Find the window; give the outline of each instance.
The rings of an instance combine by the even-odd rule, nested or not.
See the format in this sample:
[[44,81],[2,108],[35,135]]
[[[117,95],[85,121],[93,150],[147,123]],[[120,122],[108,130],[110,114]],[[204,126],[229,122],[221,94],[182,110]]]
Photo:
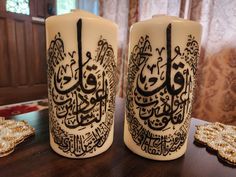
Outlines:
[[80,9],[88,11],[97,15],[99,15],[99,0],[66,0],[68,1],[62,0],[57,0],[57,14],[64,14],[69,12],[73,9]]
[[77,8],[88,11],[95,14],[95,15],[99,15],[99,0],[77,0]]
[[58,15],[67,13],[71,11],[71,9],[75,9],[76,7],[76,0],[65,0],[67,1],[63,0],[57,0],[57,13]]
[[6,11],[16,13],[28,15],[30,15],[30,13],[29,0],[6,0]]

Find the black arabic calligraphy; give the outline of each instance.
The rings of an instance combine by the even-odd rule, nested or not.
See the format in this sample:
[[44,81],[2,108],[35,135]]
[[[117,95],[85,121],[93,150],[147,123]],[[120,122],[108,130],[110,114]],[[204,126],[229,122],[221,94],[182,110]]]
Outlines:
[[[68,153],[71,153],[76,156],[82,155],[95,150],[103,145],[106,140],[111,128],[114,110],[115,90],[115,72],[114,72],[116,65],[114,52],[112,46],[101,35],[98,41],[98,46],[95,52],[96,56],[93,56],[90,51],[85,52],[85,58],[83,55],[84,51],[82,43],[82,38],[83,26],[82,19],[79,19],[77,23],[77,50],[70,52],[64,51],[64,43],[61,34],[55,35],[55,39],[51,41],[48,51],[48,73],[49,97],[50,107],[51,131],[55,141],[59,146],[60,149],[64,149],[69,148]],[[94,141],[86,144],[88,141],[87,135],[83,135],[79,136],[66,133],[66,131],[60,128],[59,124],[63,124],[66,128],[73,129],[78,128],[78,130],[88,127],[93,129],[92,133],[94,137],[90,139]],[[77,147],[76,146],[80,146],[83,141],[83,148]],[[81,154],[75,150],[71,149],[76,149],[82,152]],[[74,144],[67,144],[73,141]],[[95,140],[99,135],[101,137]]]
[[[183,51],[180,46],[172,46],[172,24],[168,24],[166,31],[166,45],[155,49],[154,51],[151,45],[150,39],[148,35],[140,37],[138,43],[134,46],[130,56],[128,74],[127,98],[126,110],[128,126],[133,139],[145,152],[149,153],[166,155],[167,154],[174,151],[182,146],[186,138],[187,126],[186,122],[190,118],[192,98],[194,83],[194,78],[196,71],[197,60],[199,56],[199,46],[193,35],[189,35],[187,39],[186,46]],[[175,125],[182,125],[180,129],[178,129],[173,137],[168,137],[167,135],[164,137],[150,133],[148,129],[155,131],[160,131],[164,132],[170,129],[175,129]],[[171,146],[172,143],[177,146]],[[169,143],[168,148],[165,146]],[[178,143],[174,141],[178,139]]]

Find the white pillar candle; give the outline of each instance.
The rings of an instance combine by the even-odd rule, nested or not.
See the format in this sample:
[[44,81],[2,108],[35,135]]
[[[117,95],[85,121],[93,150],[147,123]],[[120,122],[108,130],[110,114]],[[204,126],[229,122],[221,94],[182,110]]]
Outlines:
[[152,19],[137,23],[132,26],[130,32],[129,57],[128,82],[127,90],[126,113],[124,132],[124,141],[126,145],[130,150],[139,155],[150,159],[159,160],[170,160],[175,159],[181,156],[185,153],[187,145],[188,129],[189,129],[196,70],[200,49],[201,27],[199,23],[175,17],[165,16],[154,16]]
[[113,139],[114,120],[115,98],[115,78],[117,51],[117,25],[112,22],[82,10],[76,10],[71,13],[57,16],[53,16],[46,19],[47,56],[48,66],[48,86],[49,108],[50,144],[53,150],[61,155],[72,158],[85,158],[97,155],[105,151],[111,146]]

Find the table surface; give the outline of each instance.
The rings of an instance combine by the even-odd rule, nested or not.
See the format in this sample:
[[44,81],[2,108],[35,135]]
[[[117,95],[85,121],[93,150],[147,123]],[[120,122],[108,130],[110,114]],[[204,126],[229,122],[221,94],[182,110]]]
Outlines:
[[49,141],[48,118],[48,110],[33,112],[12,117],[12,119],[28,121],[30,125],[34,127],[36,131],[35,136],[28,139],[24,142],[17,146],[14,152],[8,156],[0,158],[0,177],[29,176],[54,176],[58,177],[63,176],[67,177],[72,176],[81,177],[85,176],[98,177],[170,177],[231,177],[236,176],[236,169],[225,165],[223,163],[219,162],[217,157],[209,152],[203,147],[195,146],[193,137],[195,130],[195,125],[203,124],[207,122],[192,118],[191,124],[190,133],[188,143],[188,148],[186,154],[178,159],[164,162],[146,159],[133,153],[127,148],[123,142],[124,103],[123,99],[117,97],[116,102],[115,129],[114,142],[110,148],[103,154],[87,159],[71,159],[63,157],[57,154],[50,148]]

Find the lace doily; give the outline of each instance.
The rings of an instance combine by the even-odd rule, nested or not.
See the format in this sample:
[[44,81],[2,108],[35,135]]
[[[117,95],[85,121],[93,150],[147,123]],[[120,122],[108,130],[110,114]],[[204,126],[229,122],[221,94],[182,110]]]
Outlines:
[[34,134],[35,130],[25,121],[7,120],[6,120],[2,117],[0,117],[0,157],[2,157],[8,155],[14,151],[15,146],[24,141],[25,139]]
[[226,125],[221,123],[215,122],[217,123],[211,123],[203,125],[195,126],[198,128],[197,129],[194,136],[196,141],[200,143],[217,152],[218,157],[224,161],[231,165],[236,166],[236,127],[234,126]]

